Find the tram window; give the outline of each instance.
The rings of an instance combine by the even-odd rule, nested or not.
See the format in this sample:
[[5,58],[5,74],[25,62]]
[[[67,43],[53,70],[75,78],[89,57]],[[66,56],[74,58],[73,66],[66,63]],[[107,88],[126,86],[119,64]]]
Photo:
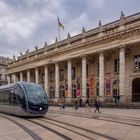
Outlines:
[[26,105],[25,100],[25,96],[23,91],[21,87],[17,85],[15,88],[15,93],[17,97],[18,102],[24,109],[25,107],[25,103]]
[[0,104],[9,104],[9,101],[10,97],[9,99],[10,95],[10,91],[8,90],[3,90],[5,91],[0,91]]
[[4,93],[0,92],[0,104],[3,103],[3,94]]
[[14,93],[10,94],[10,98],[9,103],[12,105],[16,105],[17,104],[16,95],[17,94],[12,94]]
[[10,93],[8,91],[4,91],[3,98],[3,103],[5,104],[9,104],[9,97]]

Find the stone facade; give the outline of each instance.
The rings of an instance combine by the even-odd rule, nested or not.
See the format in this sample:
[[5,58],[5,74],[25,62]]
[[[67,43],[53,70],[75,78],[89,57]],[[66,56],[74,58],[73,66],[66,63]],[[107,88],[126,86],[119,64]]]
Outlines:
[[8,83],[7,78],[7,73],[6,75],[7,71],[7,67],[9,60],[8,58],[0,56],[0,87],[2,85],[6,85]]
[[122,12],[120,19],[111,23],[104,25],[99,20],[99,27],[96,28],[89,31],[86,31],[83,27],[82,33],[75,36],[71,37],[69,33],[67,39],[58,42],[57,38],[55,43],[51,45],[47,45],[47,43],[41,48],[31,52],[27,51],[26,54],[22,55],[16,60],[8,65],[8,72],[9,82],[24,81],[34,82],[40,84],[44,87],[50,98],[58,99],[63,96],[65,96],[69,102],[72,98],[79,97],[85,98],[87,95],[91,98],[96,98],[96,96],[100,96],[103,100],[107,102],[111,102],[113,96],[120,95],[120,102],[140,102],[140,89],[138,86],[140,83],[140,13],[125,17]]

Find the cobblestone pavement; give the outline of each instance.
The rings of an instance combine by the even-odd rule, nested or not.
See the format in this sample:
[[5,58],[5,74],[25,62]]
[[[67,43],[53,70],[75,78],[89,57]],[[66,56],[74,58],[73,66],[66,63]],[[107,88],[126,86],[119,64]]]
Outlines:
[[85,108],[80,108],[77,110],[73,110],[75,109],[71,107],[67,107],[63,110],[59,110],[61,109],[58,107],[49,107],[49,112],[42,118],[22,118],[0,114],[0,140],[52,140],[67,139],[72,140],[70,139],[77,140],[86,140],[90,139],[97,140],[105,140],[109,139],[116,140],[140,140],[140,110],[138,109],[123,109],[105,108],[101,108],[101,112],[100,114],[96,113],[93,112],[95,108],[91,108],[91,112],[85,110]]

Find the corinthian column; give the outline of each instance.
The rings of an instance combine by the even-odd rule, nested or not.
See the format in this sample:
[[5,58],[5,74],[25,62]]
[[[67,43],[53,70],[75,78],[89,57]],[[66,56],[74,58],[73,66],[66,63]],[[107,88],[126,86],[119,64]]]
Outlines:
[[55,97],[58,98],[59,96],[59,64],[57,62],[55,65]]
[[16,74],[11,75],[13,76],[13,81],[15,84],[16,80]]
[[45,65],[45,85],[44,85],[46,93],[48,94],[48,67],[49,66]]
[[71,68],[72,70],[71,66],[71,62],[72,61],[68,60],[68,97],[71,97],[71,93],[72,81],[72,71]]
[[120,48],[120,55],[119,53],[120,59],[120,66],[119,77],[119,81],[120,95],[121,96],[120,101],[124,101],[125,89],[125,48],[123,47],[124,48]]
[[23,81],[23,72],[20,72],[20,81]]
[[100,52],[99,57],[99,96],[102,96],[103,98],[104,94],[104,53],[102,52]]
[[82,96],[85,97],[86,95],[86,87],[87,81],[87,77],[86,72],[87,74],[86,69],[86,59],[85,55],[82,59]]
[[39,83],[39,77],[38,68],[35,68],[35,81],[38,85]]
[[10,75],[8,73],[7,78],[8,84],[10,84]]
[[30,79],[30,70],[27,70],[27,82],[28,82],[32,81]]

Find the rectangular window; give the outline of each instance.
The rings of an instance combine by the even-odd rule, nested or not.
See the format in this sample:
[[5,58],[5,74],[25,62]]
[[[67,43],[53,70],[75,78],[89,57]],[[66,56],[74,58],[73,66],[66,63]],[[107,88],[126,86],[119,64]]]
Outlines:
[[136,55],[135,57],[134,55],[134,69],[137,69],[135,70],[140,69],[140,55]]
[[72,80],[76,79],[75,78],[75,67],[73,67],[72,70]]
[[50,82],[53,82],[54,80],[54,72],[50,72]]
[[119,59],[115,59],[114,62],[114,73],[119,73]]
[[60,76],[60,81],[63,81],[64,79],[64,70],[60,70],[60,74],[59,72]]

